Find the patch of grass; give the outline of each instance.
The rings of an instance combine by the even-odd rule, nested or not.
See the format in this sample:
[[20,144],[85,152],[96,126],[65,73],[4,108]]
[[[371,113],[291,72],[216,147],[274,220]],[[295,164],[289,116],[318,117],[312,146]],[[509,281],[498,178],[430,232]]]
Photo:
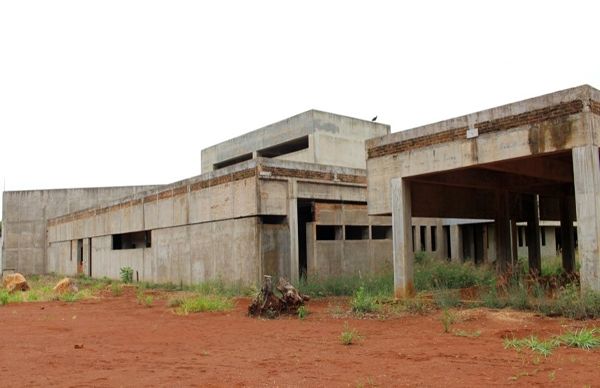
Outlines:
[[430,304],[420,296],[415,296],[417,297],[404,299],[399,302],[402,309],[407,312],[413,314],[423,314],[427,313],[430,309]]
[[468,331],[460,330],[456,330],[451,333],[454,335],[460,337],[475,338],[480,337],[481,333],[482,332],[478,330],[470,332]]
[[210,312],[227,311],[233,309],[233,301],[229,298],[218,295],[197,295],[192,297],[184,298],[178,309],[178,313],[185,315],[198,312]]
[[116,296],[121,296],[123,293],[123,288],[121,284],[116,283],[112,283],[110,289],[113,296],[118,297]]
[[379,308],[374,297],[367,292],[362,285],[354,294],[354,296],[350,302],[352,310],[355,313],[361,314],[377,312]]
[[466,288],[476,286],[487,286],[491,284],[496,275],[493,269],[483,266],[476,266],[470,262],[464,263],[454,263],[426,257],[421,260],[415,262],[414,275],[414,284],[416,289],[420,291],[424,290],[455,289]]
[[452,307],[457,307],[461,304],[460,297],[458,290],[442,289],[434,293],[434,300],[437,306],[443,309],[454,308]]
[[299,319],[303,319],[309,315],[309,311],[306,306],[300,306],[297,311],[298,317]]
[[358,274],[329,277],[322,277],[318,275],[310,275],[306,278],[301,280],[298,288],[305,294],[315,297],[346,296],[353,296],[360,287],[364,288],[365,292],[378,298],[391,298],[394,290],[393,281],[393,273],[391,269],[388,269],[375,274],[363,275]]
[[344,345],[350,345],[354,343],[355,343],[362,338],[356,329],[352,328],[349,327],[348,322],[344,322],[344,329],[341,334],[340,337],[340,342]]
[[560,341],[554,338],[545,341],[539,340],[536,336],[532,336],[521,339],[514,338],[510,339],[504,339],[504,345],[505,349],[514,349],[518,351],[522,351],[524,349],[528,349],[532,351],[540,354],[547,358],[551,354],[554,349],[560,345]]
[[7,305],[9,302],[9,295],[7,291],[5,290],[0,290],[0,305]]
[[440,319],[441,322],[443,327],[444,333],[449,333],[450,331],[451,326],[456,322],[456,315],[447,309],[443,309],[442,315]]
[[589,350],[600,346],[600,332],[598,328],[589,329],[585,328],[583,328],[576,330],[567,332],[558,337],[559,341],[566,346],[571,347],[580,348],[585,350]]
[[183,298],[179,297],[171,297],[173,298],[169,298],[167,302],[167,307],[174,308],[181,306],[181,305],[183,302]]
[[142,301],[143,303],[146,307],[152,307],[154,300],[153,296],[149,295],[148,295],[144,297]]

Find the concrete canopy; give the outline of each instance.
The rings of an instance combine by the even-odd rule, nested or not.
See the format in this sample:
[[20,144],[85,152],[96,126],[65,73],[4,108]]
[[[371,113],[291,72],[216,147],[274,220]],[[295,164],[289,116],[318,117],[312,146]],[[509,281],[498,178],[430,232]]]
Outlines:
[[[570,89],[367,141],[368,206],[370,214],[392,214],[394,230],[394,259],[397,296],[411,293],[413,252],[405,242],[409,241],[411,217],[491,218],[495,220],[496,257],[499,269],[507,269],[514,261],[514,224],[519,221],[527,221],[529,235],[535,240],[540,218],[547,220],[560,220],[567,245],[563,251],[563,264],[567,270],[573,270],[573,222],[577,216],[582,286],[600,291],[600,168],[598,146],[600,139],[600,92],[586,85]],[[534,242],[529,249],[529,266],[540,270],[539,244]]]

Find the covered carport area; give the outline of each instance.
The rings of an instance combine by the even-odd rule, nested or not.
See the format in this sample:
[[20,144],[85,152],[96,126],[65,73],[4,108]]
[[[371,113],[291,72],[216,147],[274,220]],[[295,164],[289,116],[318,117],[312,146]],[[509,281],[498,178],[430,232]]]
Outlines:
[[581,286],[600,291],[600,162],[598,148],[600,136],[600,92],[588,86],[574,88],[390,135],[369,141],[367,168],[369,214],[393,214],[395,294],[400,297],[413,293],[412,217],[493,219],[496,263],[499,270],[507,270],[516,261],[516,222],[527,222],[529,270],[539,273],[541,267],[539,219],[560,221],[563,265],[567,272],[574,271],[575,255],[573,222],[577,219]]

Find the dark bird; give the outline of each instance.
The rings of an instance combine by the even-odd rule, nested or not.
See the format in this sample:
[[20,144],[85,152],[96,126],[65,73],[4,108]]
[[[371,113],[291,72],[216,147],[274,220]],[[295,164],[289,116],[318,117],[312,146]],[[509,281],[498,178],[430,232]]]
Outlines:
[[376,121],[378,116],[374,116],[376,117],[373,117],[371,121],[375,122]]

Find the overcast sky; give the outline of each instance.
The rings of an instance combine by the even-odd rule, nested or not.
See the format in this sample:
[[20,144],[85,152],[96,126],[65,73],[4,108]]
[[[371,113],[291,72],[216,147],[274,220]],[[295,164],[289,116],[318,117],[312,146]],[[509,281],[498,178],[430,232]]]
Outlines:
[[0,183],[8,190],[14,190],[166,183],[200,174],[200,149],[312,108],[370,120],[376,114],[381,122],[391,124],[393,132],[586,83],[600,88],[599,11],[594,2],[456,1],[296,1],[214,1],[41,1],[0,1]]

